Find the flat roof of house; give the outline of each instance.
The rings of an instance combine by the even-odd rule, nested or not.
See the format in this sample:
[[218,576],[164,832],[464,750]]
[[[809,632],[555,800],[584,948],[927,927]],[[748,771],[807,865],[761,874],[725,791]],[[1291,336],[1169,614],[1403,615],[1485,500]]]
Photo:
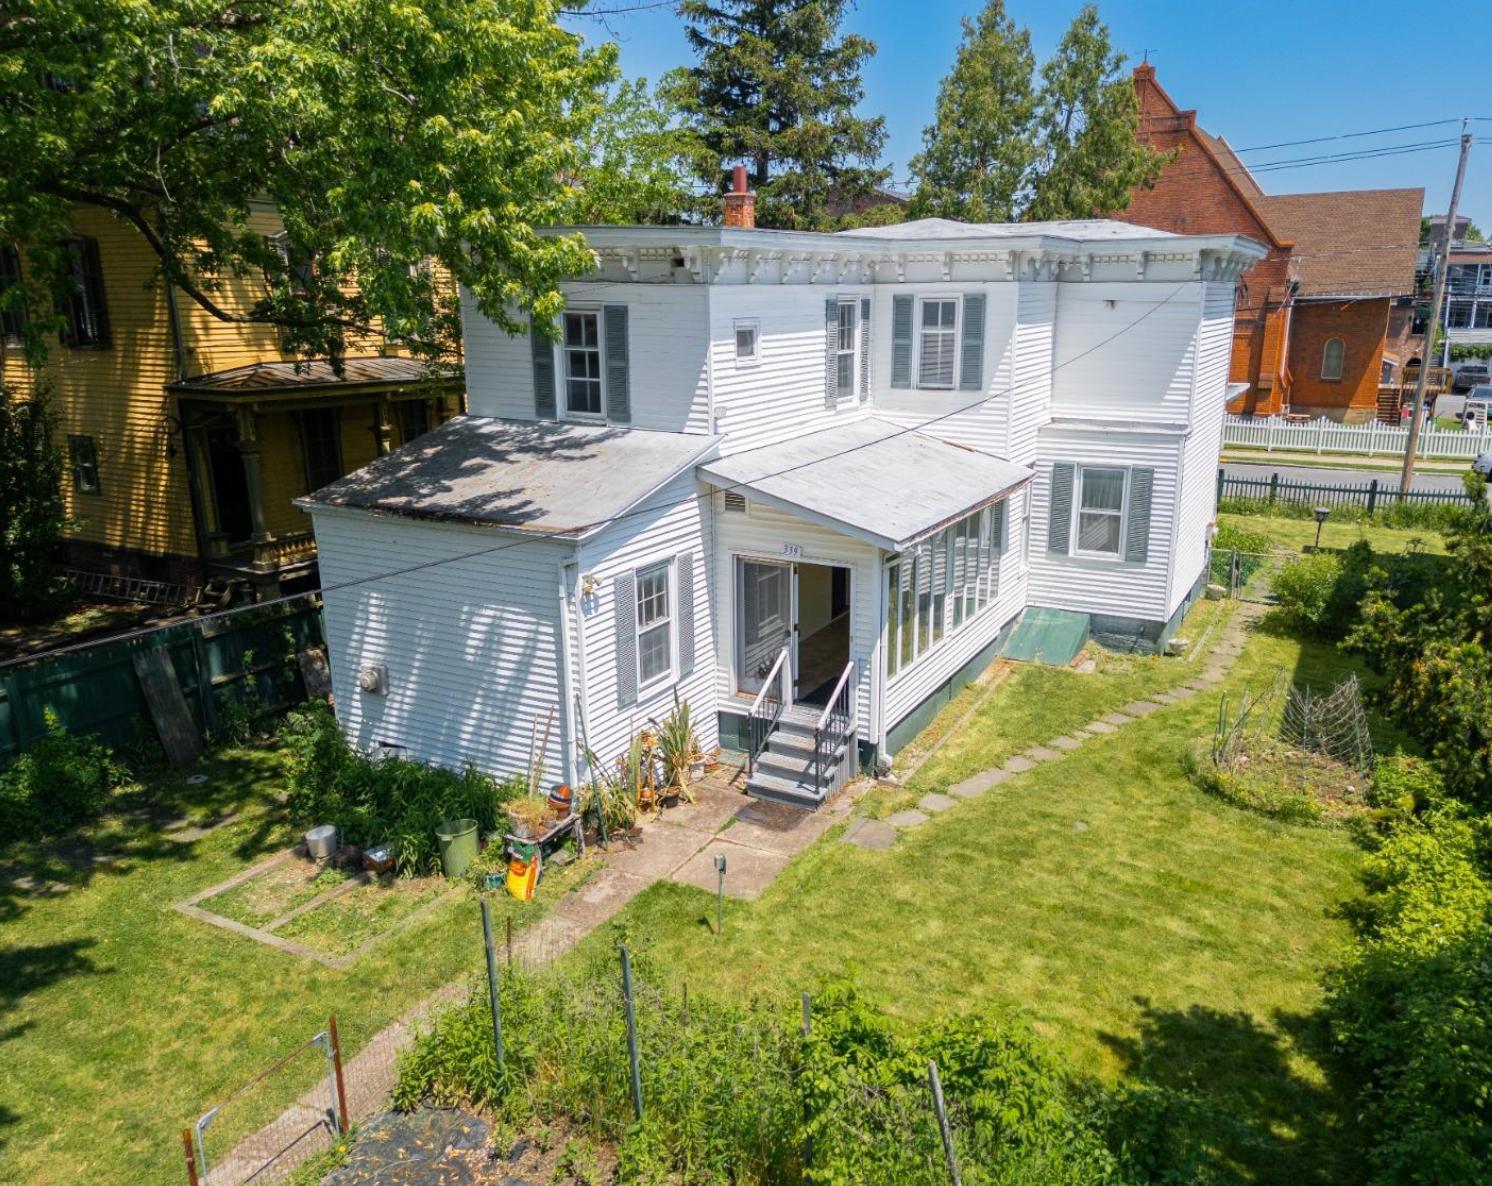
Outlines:
[[800,437],[706,462],[699,467],[700,474],[716,486],[745,491],[760,501],[892,551],[900,551],[946,525],[1013,491],[1034,476],[1031,470],[974,449],[956,445],[881,418],[869,417],[846,424],[838,424]]
[[350,508],[416,518],[493,526],[548,536],[583,537],[599,530],[715,449],[718,437],[598,425],[523,421],[491,417],[461,416],[296,502],[307,509]]

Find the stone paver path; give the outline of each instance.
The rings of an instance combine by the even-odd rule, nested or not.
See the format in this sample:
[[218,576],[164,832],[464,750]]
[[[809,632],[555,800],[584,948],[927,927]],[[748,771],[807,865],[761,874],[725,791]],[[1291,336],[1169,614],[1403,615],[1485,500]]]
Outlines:
[[918,803],[918,809],[931,814],[939,813],[956,806],[957,800],[945,794],[934,792],[923,796]]
[[843,842],[873,851],[887,851],[895,845],[898,834],[896,829],[884,821],[861,817],[852,822],[841,837]]

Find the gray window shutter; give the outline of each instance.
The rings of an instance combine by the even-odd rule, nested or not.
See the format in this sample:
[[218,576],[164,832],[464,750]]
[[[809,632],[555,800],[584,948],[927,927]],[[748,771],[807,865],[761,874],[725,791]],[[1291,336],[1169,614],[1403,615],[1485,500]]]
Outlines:
[[839,303],[837,298],[828,298],[825,302],[826,335],[825,388],[825,408],[832,408],[836,407],[839,394],[837,386],[838,314]]
[[628,307],[624,305],[607,305],[603,307],[606,384],[606,407],[608,420],[617,423],[631,423],[630,403],[628,321]]
[[1052,466],[1051,493],[1049,507],[1048,552],[1066,555],[1070,550],[1069,544],[1071,524],[1075,470],[1075,463],[1057,462]]
[[869,397],[870,375],[870,348],[871,302],[869,298],[862,298],[860,305],[860,393],[860,399],[862,403]]
[[535,400],[535,414],[541,418],[554,418],[557,414],[555,353],[553,343],[542,334],[537,324],[532,324],[531,329],[531,345]]
[[637,654],[636,649],[637,629],[636,581],[634,572],[629,571],[614,577],[614,603],[617,682],[617,699],[619,707],[626,707],[637,702]]
[[986,297],[981,293],[970,293],[963,297],[963,321],[961,337],[960,377],[959,384],[960,390],[977,391],[983,388],[984,342]]
[[1130,471],[1129,500],[1126,534],[1125,561],[1142,564],[1147,560],[1154,470],[1147,467],[1135,467]]
[[679,673],[681,678],[689,675],[693,671],[695,660],[694,584],[694,553],[690,551],[680,554],[677,561],[677,578],[678,582],[677,603],[678,607]]
[[911,295],[894,295],[893,300],[891,388],[911,388],[914,300]]
[[993,547],[997,554],[1003,553],[1006,546],[1006,534],[1008,518],[1008,501],[1001,501],[994,509],[993,536]]

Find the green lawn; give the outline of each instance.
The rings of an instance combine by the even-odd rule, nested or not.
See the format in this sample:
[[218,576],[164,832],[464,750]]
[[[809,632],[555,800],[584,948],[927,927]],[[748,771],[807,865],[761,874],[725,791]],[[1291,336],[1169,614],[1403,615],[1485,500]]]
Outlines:
[[[1440,554],[1445,552],[1444,536],[1432,528],[1391,528],[1363,522],[1334,521],[1329,518],[1322,531],[1321,545],[1324,550],[1344,549],[1361,539],[1366,539],[1375,551],[1399,554],[1412,546],[1424,551]],[[1279,549],[1297,554],[1315,543],[1316,525],[1313,519],[1307,519],[1222,513],[1218,515],[1219,526],[1229,525],[1242,530],[1267,534]]]
[[[1355,1180],[1355,1163],[1342,1135],[1343,1103],[1330,1078],[1318,983],[1346,937],[1338,906],[1355,892],[1356,850],[1342,830],[1282,826],[1202,796],[1181,774],[1178,757],[1190,739],[1210,732],[1218,697],[1205,694],[1161,712],[930,820],[881,854],[827,840],[804,852],[758,901],[728,906],[725,938],[716,940],[699,920],[712,912],[709,896],[671,884],[649,889],[624,912],[619,923],[672,983],[733,998],[764,993],[789,1001],[824,977],[848,974],[894,1013],[908,1017],[994,1007],[1019,1009],[1065,1053],[1079,1073],[1192,1088],[1209,1105],[1205,1134],[1224,1182],[1339,1183]],[[1182,667],[1173,660],[1110,661],[1095,675],[1023,667],[985,701],[958,741],[936,755],[915,778],[919,790],[945,785],[978,766],[1084,722],[1101,706],[1110,710]],[[1282,664],[1320,683],[1342,668],[1337,653],[1260,632],[1231,676],[1228,687],[1267,685]],[[956,718],[970,707],[961,700],[945,711]]]
[[[172,905],[246,867],[293,840],[274,797],[281,787],[282,758],[273,748],[226,751],[201,764],[208,781],[196,787],[170,776],[129,797],[214,818],[241,810],[240,819],[191,844],[166,840],[146,816],[115,818],[69,849],[69,858],[0,854],[7,880],[0,895],[0,1183],[128,1185],[184,1182],[179,1130],[285,1051],[314,1034],[335,1010],[349,1056],[378,1029],[447,983],[482,966],[481,932],[474,894],[461,886],[444,886],[445,899],[339,972],[185,917]],[[335,955],[351,950],[430,891],[427,882],[383,900],[362,889],[297,920],[300,940]],[[227,1108],[213,1130],[218,1146],[289,1102],[284,1080]],[[53,892],[23,891],[7,882],[19,870],[59,884]],[[494,898],[500,926],[505,910],[531,921],[543,905],[523,907],[504,895]],[[117,863],[90,867],[88,853],[112,854]],[[563,878],[542,895],[551,901]]]

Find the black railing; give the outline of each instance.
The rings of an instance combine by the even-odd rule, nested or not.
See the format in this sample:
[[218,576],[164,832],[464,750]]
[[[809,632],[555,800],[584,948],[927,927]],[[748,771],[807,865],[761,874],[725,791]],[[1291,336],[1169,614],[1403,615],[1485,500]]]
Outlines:
[[787,698],[784,694],[784,674],[787,668],[789,650],[785,646],[775,660],[748,714],[748,777],[754,775],[755,761],[760,752],[764,749],[784,710]]
[[1219,470],[1217,493],[1219,498],[1235,498],[1278,504],[1337,507],[1347,505],[1361,505],[1371,514],[1381,506],[1396,504],[1434,504],[1471,505],[1473,500],[1462,490],[1423,490],[1402,492],[1389,483],[1373,479],[1366,483],[1315,484],[1282,479],[1276,471],[1267,479],[1238,477]]
[[814,787],[819,790],[828,790],[830,767],[841,746],[845,745],[851,733],[854,716],[852,701],[854,690],[853,674],[855,665],[851,660],[843,671],[816,725],[814,747]]

